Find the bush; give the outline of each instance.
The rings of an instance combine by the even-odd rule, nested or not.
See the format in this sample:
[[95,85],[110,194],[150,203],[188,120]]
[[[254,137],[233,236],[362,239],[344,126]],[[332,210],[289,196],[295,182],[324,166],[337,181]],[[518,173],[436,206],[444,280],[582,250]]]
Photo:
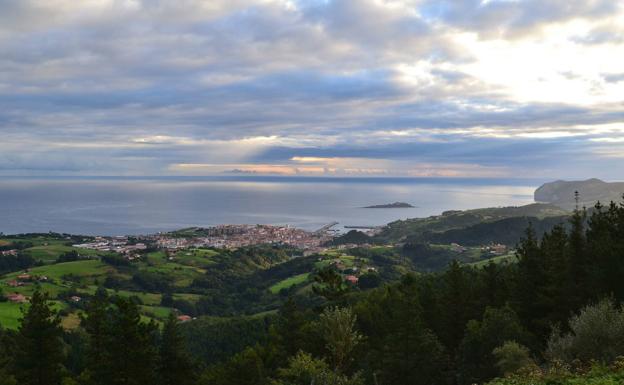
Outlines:
[[459,348],[460,360],[460,375],[462,383],[472,384],[493,378],[498,374],[497,360],[492,351],[507,341],[519,341],[525,343],[530,343],[532,338],[521,324],[515,312],[506,306],[502,308],[487,308],[484,313],[482,321],[473,320],[468,322],[465,335]]
[[500,371],[501,375],[508,376],[517,372],[521,369],[535,366],[535,362],[531,359],[529,349],[522,345],[514,341],[507,341],[501,346],[494,349],[492,353],[496,361],[496,365]]
[[547,356],[550,361],[558,361],[570,364],[575,360],[587,363],[593,360],[604,363],[613,363],[618,356],[624,355],[624,310],[620,307],[615,305],[612,300],[603,300],[597,304],[585,307],[579,314],[572,317],[569,322],[570,332],[562,336],[558,329],[554,330],[548,342]]

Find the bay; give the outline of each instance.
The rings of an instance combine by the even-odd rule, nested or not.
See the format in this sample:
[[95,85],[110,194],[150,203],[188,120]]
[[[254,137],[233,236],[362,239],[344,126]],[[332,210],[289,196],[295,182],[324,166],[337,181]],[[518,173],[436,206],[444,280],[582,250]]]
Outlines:
[[[218,177],[82,177],[32,178],[4,177],[0,180],[0,232],[9,234],[50,231],[90,235],[118,235],[147,234],[194,226],[211,226],[219,224],[260,224],[289,225],[311,230],[317,229],[330,222],[340,222],[335,228],[344,230],[344,226],[379,226],[395,220],[436,215],[448,210],[521,205],[532,203],[534,190],[543,181],[531,180],[516,180],[440,178],[341,178],[216,176]],[[408,202],[417,208],[366,209],[361,207],[393,202]]]

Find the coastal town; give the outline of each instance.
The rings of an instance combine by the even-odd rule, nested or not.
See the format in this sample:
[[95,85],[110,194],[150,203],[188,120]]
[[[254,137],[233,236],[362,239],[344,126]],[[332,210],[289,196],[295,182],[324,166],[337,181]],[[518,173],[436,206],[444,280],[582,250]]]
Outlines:
[[257,225],[220,225],[215,227],[185,229],[177,232],[163,233],[133,237],[125,236],[110,237],[98,236],[92,242],[72,245],[75,247],[103,251],[110,251],[125,255],[133,255],[145,250],[150,244],[159,249],[172,250],[207,247],[229,249],[233,249],[246,246],[262,244],[275,244],[291,246],[302,250],[307,254],[323,251],[323,245],[332,240],[334,236],[330,226],[325,226],[319,230],[312,232],[289,226]]

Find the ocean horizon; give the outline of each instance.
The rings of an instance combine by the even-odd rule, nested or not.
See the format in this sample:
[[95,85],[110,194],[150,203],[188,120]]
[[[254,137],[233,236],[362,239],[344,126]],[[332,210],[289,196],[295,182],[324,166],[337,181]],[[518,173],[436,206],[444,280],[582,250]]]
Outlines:
[[[525,179],[458,178],[334,177],[236,176],[169,176],[147,177],[125,176],[80,176],[14,177],[2,177],[0,184],[0,232],[7,234],[42,232],[53,232],[90,235],[127,235],[148,234],[196,226],[205,227],[223,224],[257,224],[288,225],[313,231],[330,222],[339,222],[335,229],[344,230],[344,226],[380,226],[399,219],[416,218],[439,214],[446,210],[525,205],[533,202],[533,191],[545,181]],[[366,209],[362,207],[403,201],[412,204],[415,208]]]

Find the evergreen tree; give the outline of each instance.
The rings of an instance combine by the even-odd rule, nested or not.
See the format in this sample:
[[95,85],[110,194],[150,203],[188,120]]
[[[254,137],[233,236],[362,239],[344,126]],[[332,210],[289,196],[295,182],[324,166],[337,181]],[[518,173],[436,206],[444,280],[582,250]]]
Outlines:
[[544,301],[543,300],[547,277],[545,261],[541,252],[535,232],[531,224],[530,224],[526,231],[525,236],[521,241],[517,251],[518,263],[518,268],[515,291],[516,305],[518,314],[523,321],[525,325],[529,325],[532,330],[540,329],[539,334],[542,335],[548,333],[548,328],[544,326],[543,319],[546,313]]
[[14,350],[14,338],[11,338],[8,333],[3,330],[0,325],[0,385],[17,385],[17,382],[11,370],[13,367],[12,353]]
[[567,294],[571,301],[573,308],[577,309],[584,305],[591,298],[589,282],[589,271],[591,267],[586,248],[585,228],[584,225],[586,218],[586,213],[585,208],[579,210],[578,203],[578,192],[576,192],[577,206],[570,220],[571,229],[570,230],[568,247],[569,271]]
[[455,351],[463,337],[466,323],[472,316],[473,311],[471,308],[471,289],[465,269],[460,264],[457,260],[453,260],[442,277],[443,285],[440,305],[442,334],[441,338],[451,352]]
[[320,296],[322,296],[331,301],[339,300],[347,291],[347,288],[343,281],[342,277],[333,267],[329,266],[319,271],[314,278],[318,285],[314,285],[312,288],[314,293]]
[[306,323],[306,319],[305,315],[301,310],[291,296],[280,309],[277,321],[271,331],[272,336],[277,342],[279,351],[283,353],[286,358],[294,355],[300,350],[306,350],[306,335],[303,329]]
[[142,322],[137,305],[128,299],[120,298],[116,299],[113,306],[109,306],[106,301],[106,297],[100,292],[89,305],[87,316],[83,321],[83,325],[89,334],[88,373],[89,382],[100,385],[138,385],[155,383],[157,370],[156,325],[152,322],[147,324]]
[[109,312],[109,298],[105,289],[99,288],[96,292],[95,296],[88,302],[86,309],[86,317],[81,317],[81,325],[88,334],[87,365],[92,383],[99,385],[105,385],[106,372],[110,366],[106,349],[109,335],[109,325],[110,321]]
[[548,316],[542,322],[541,328],[546,328],[552,325],[560,325],[564,324],[571,313],[573,309],[566,291],[566,287],[568,280],[569,260],[566,251],[568,243],[568,235],[563,225],[557,225],[548,233],[544,234],[540,247],[540,252],[544,257],[546,280],[544,289],[540,294],[539,301],[544,303],[544,305],[548,311]]
[[532,341],[529,333],[523,328],[517,316],[512,309],[506,307],[501,309],[487,308],[481,321],[472,320],[467,323],[466,334],[460,346],[459,372],[460,372],[460,384],[467,384],[480,383],[496,376],[498,372],[495,358],[492,353],[494,349],[502,345],[507,341],[514,341],[524,344],[528,344]]
[[357,306],[359,323],[365,336],[364,349],[368,352],[365,366],[369,377],[375,378],[380,384],[415,385],[437,383],[444,383],[447,361],[443,346],[432,331],[427,329],[422,321],[422,307],[419,302],[418,283],[414,276],[408,275],[397,285],[383,288],[370,294],[367,300]]
[[599,297],[601,293],[613,294],[617,299],[624,299],[624,282],[621,277],[624,276],[624,234],[624,205],[618,205],[612,202],[606,209],[599,202],[595,207],[589,221],[586,233],[587,247],[587,252],[591,254],[593,259],[589,267],[589,282],[588,287],[592,289],[594,298]]
[[184,339],[180,332],[178,320],[175,315],[171,313],[164,325],[160,342],[159,357],[159,374],[160,384],[165,385],[172,385],[176,384],[183,385],[189,385],[193,384],[195,380],[194,369],[191,359],[187,353]]
[[29,307],[21,320],[21,324],[18,331],[17,350],[15,360],[16,376],[20,385],[55,385],[60,384],[63,367],[62,363],[64,358],[62,340],[61,342],[62,331],[58,314],[48,304],[48,295],[42,293],[37,289],[33,294]]

